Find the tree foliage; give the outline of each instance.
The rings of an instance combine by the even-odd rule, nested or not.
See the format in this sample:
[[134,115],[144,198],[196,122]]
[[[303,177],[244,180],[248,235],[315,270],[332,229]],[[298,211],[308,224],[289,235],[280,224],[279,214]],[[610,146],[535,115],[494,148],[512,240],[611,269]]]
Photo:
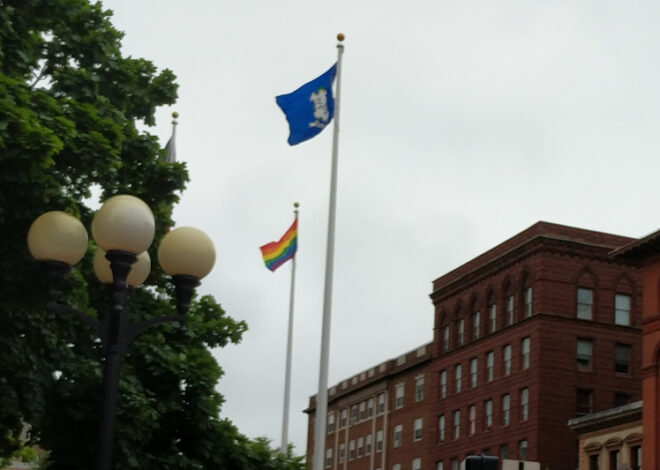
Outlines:
[[[8,457],[27,445],[37,444],[48,452],[47,469],[93,469],[102,393],[100,346],[90,331],[76,319],[44,312],[44,288],[38,267],[26,250],[26,235],[32,220],[47,210],[64,210],[79,217],[88,228],[94,213],[85,203],[96,184],[105,196],[127,192],[143,199],[152,209],[157,222],[155,248],[171,221],[172,208],[189,178],[184,163],[165,163],[156,137],[138,129],[139,124],[153,125],[156,107],[173,103],[178,91],[172,71],[158,69],[148,60],[121,56],[121,33],[110,24],[111,12],[85,0],[0,0],[0,257],[0,457]],[[272,451],[265,440],[248,440],[228,421],[218,417],[223,398],[214,388],[223,372],[209,350],[239,341],[247,326],[228,317],[212,297],[201,297],[192,306],[186,331],[170,325],[154,328],[135,342],[122,364],[114,455],[115,469],[301,469],[302,459]],[[67,301],[93,317],[106,308],[103,287],[93,280],[91,261],[94,248],[90,242],[90,251],[68,278]],[[136,289],[130,297],[131,316],[142,319],[173,313],[173,305],[161,293],[173,294],[162,271],[155,265],[145,288]],[[21,439],[27,422],[30,432]]]

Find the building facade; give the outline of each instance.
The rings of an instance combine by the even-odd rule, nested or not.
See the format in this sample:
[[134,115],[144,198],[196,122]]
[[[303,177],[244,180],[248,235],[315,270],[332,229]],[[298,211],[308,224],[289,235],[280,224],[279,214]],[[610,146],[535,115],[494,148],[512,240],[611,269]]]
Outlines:
[[[609,253],[634,241],[630,238],[540,222],[433,282],[434,328],[431,343],[341,383],[329,390],[326,468],[340,470],[456,470],[466,455],[485,453],[507,459],[537,461],[547,470],[574,470],[577,465],[577,434],[566,426],[567,420],[641,399],[641,280],[639,270]],[[314,397],[307,411],[309,415],[308,456],[313,452]],[[385,406],[369,414],[370,400]],[[367,438],[372,443],[367,459]]]

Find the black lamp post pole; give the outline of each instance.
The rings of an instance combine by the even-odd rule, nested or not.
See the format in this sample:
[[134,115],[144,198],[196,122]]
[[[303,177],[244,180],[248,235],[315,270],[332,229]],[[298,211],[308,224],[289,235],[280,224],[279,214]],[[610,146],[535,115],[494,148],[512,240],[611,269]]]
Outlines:
[[129,321],[125,304],[127,288],[126,279],[136,258],[135,254],[123,251],[111,250],[106,253],[113,275],[113,281],[111,295],[111,307],[106,315],[100,319],[96,320],[64,303],[59,302],[60,288],[63,279],[69,268],[64,263],[52,262],[44,262],[49,283],[49,299],[46,309],[51,312],[71,314],[86,323],[97,335],[102,342],[104,363],[103,388],[103,401],[99,432],[97,470],[111,470],[113,450],[116,409],[119,385],[119,375],[121,360],[130,344],[150,327],[167,322],[179,322],[182,327],[195,289],[200,282],[196,277],[181,275],[173,276],[172,281],[175,285],[178,315],[160,317],[135,323]]

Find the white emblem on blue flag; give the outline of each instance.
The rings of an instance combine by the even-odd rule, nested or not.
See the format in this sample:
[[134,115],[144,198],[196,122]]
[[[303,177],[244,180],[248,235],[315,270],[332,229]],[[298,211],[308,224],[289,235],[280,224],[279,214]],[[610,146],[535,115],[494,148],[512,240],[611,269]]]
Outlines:
[[327,90],[323,88],[319,88],[318,91],[311,94],[310,99],[313,103],[314,107],[314,114],[315,121],[309,123],[309,127],[315,127],[324,128],[328,123],[330,116],[327,104]]

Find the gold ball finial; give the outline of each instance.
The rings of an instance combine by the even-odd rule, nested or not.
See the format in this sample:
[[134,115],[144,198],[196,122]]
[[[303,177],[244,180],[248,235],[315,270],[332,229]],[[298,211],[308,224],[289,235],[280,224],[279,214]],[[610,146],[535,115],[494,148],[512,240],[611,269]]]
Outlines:
[[179,117],[179,113],[175,111],[175,112],[172,113],[172,117],[175,119],[177,119]]
[[294,208],[297,208],[295,209],[299,208],[300,205],[299,202],[294,202]]
[[337,40],[340,42],[344,41],[345,37],[346,36],[342,33],[338,33],[337,36]]

